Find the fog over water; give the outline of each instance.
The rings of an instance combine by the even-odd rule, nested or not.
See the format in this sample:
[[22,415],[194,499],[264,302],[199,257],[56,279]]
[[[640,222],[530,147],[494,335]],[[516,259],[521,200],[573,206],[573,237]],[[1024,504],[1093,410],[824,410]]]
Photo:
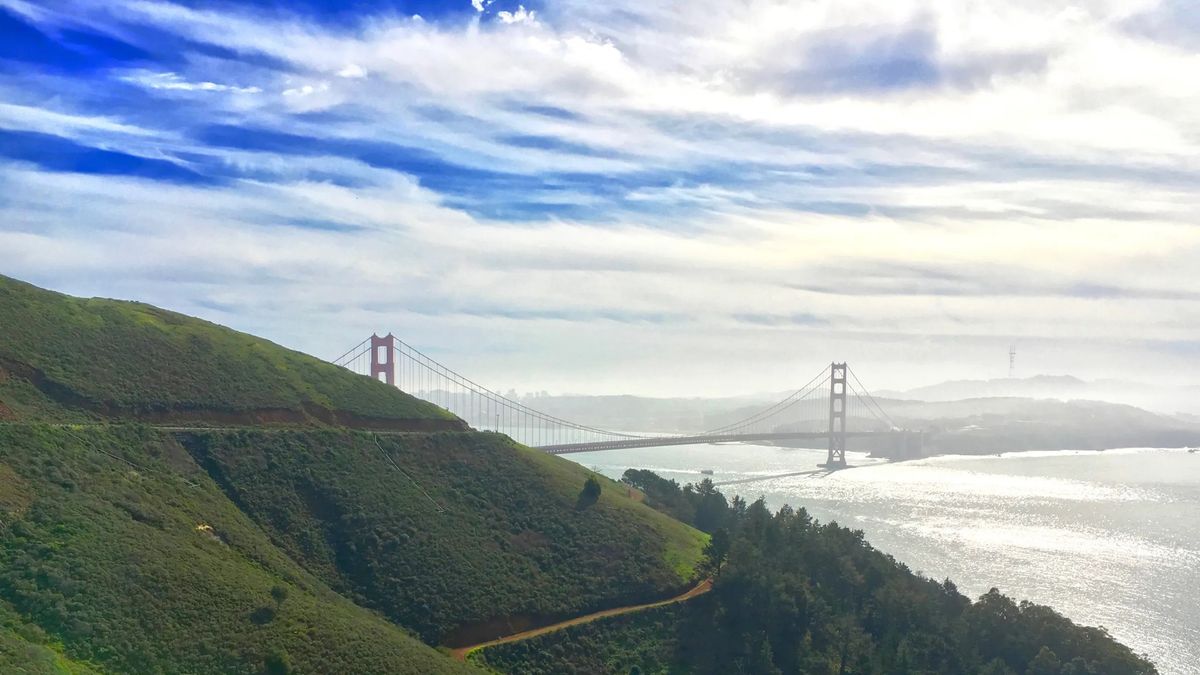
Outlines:
[[[1013,453],[996,456],[946,456],[901,463],[886,463],[849,452],[854,469],[777,477],[725,485],[721,490],[753,500],[763,496],[772,509],[788,504],[804,508],[823,521],[832,520],[863,531],[871,544],[931,578],[951,578],[963,593],[975,598],[993,586],[1012,597],[1049,605],[1079,623],[1105,626],[1117,639],[1150,656],[1165,675],[1200,673],[1200,494],[1200,455],[1181,450],[1130,449],[1099,452],[1072,451]],[[700,481],[702,469],[711,469],[714,482],[738,481],[813,470],[825,452],[747,445],[693,446],[573,454],[568,457],[616,479],[629,467],[646,468],[683,483]]]

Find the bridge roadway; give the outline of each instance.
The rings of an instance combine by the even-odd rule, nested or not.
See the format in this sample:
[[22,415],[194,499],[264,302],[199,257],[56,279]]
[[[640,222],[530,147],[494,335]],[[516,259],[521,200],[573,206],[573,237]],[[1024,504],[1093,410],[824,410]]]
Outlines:
[[[619,440],[539,446],[535,447],[550,454],[564,454],[621,449],[674,446],[679,445],[793,440],[826,439],[831,435],[827,430],[816,432],[781,432],[719,435],[671,436],[623,439]],[[844,432],[845,437],[898,436],[912,432],[898,431],[878,431]]]

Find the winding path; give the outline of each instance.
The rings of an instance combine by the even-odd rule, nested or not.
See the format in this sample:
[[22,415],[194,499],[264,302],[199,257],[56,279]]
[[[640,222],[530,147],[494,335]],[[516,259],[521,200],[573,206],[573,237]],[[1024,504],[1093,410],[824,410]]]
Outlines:
[[455,649],[451,652],[453,657],[460,661],[465,661],[471,652],[497,645],[525,640],[545,634],[604,618],[637,612],[686,601],[710,591],[712,587],[712,579],[706,579],[691,589],[675,597],[655,602],[643,604],[609,609],[577,617],[553,624],[517,633],[489,641]]

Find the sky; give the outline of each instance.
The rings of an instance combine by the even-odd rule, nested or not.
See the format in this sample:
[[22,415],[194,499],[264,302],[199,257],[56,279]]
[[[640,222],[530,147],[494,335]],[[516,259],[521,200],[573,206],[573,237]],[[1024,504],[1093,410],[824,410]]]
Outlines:
[[737,394],[797,387],[830,360],[848,360],[871,388],[905,388],[952,378],[1004,377],[1015,344],[1018,375],[1046,373],[1194,385],[1200,377],[1200,18],[1186,0],[1100,0],[1076,4],[1021,0],[590,1],[320,1],[0,0],[0,273],[71,294],[137,299],[206,318],[324,358],[336,357],[371,333],[389,331],[480,382],[503,389],[686,396]]

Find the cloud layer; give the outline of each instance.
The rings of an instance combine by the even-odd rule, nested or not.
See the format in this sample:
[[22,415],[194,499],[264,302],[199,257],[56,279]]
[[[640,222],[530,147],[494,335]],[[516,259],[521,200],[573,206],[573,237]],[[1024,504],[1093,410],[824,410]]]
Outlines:
[[680,394],[782,389],[831,359],[854,359],[884,387],[910,386],[948,377],[1003,375],[1009,343],[1017,341],[1022,371],[1193,381],[1200,372],[1200,209],[1200,27],[1174,2],[1101,2],[1065,9],[1032,2],[694,2],[666,11],[646,2],[420,3],[352,14],[311,1],[283,13],[253,4],[138,1],[40,3],[0,1],[0,271],[74,293],[135,297],[212,318],[320,355],[337,354],[372,330],[392,330],[463,370],[504,388]]

